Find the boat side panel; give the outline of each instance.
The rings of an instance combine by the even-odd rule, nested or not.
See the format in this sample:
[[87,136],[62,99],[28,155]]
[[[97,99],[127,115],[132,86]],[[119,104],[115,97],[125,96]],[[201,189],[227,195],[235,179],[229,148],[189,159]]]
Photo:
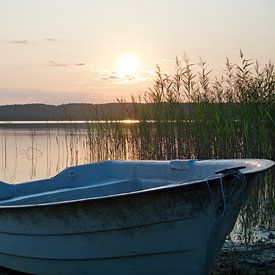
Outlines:
[[188,251],[194,251],[199,259],[198,252],[202,250],[201,245],[205,245],[208,234],[214,222],[212,215],[214,209],[210,208],[201,215],[193,218],[170,222],[157,224],[152,224],[133,228],[82,234],[64,235],[13,235],[0,233],[0,251],[3,253],[18,256],[43,258],[48,259],[96,259],[105,258],[122,257],[146,254],[165,253],[170,253],[183,250]]
[[206,186],[198,188],[191,188],[179,190],[165,190],[155,193],[142,194],[141,196],[125,197],[115,198],[98,202],[96,201],[78,202],[70,204],[42,207],[0,209],[0,232],[35,235],[36,234],[69,234],[112,230],[173,220],[189,218],[197,215],[208,206],[210,199],[209,192]]
[[0,234],[1,246],[0,265],[26,272],[44,274],[115,274],[168,274],[206,274],[217,255],[219,249],[235,222],[241,204],[240,197],[243,193],[239,190],[227,193],[226,197],[228,209],[222,217],[215,216],[220,201],[212,201],[198,216],[188,219],[166,223],[155,224],[123,230],[100,232],[89,234],[78,234],[58,236],[54,235],[39,235],[35,236],[21,235],[15,235],[11,236]]
[[[136,258],[162,252],[166,255],[187,255],[180,262],[174,258],[170,262],[177,261],[176,267],[180,270],[187,267],[194,271],[194,274],[201,274],[207,270],[218,252],[217,248],[228,232],[228,228],[223,229],[223,233],[217,242],[211,235],[216,230],[215,226],[219,217],[218,207],[223,202],[220,186],[216,184],[209,189],[206,185],[186,189],[166,190],[156,193],[148,193],[141,196],[120,198],[103,201],[99,204],[95,201],[73,204],[21,209],[0,209],[0,231],[4,234],[0,234],[0,251],[4,256],[0,258],[2,265],[12,268],[4,263],[5,255],[12,260],[12,256],[29,259],[31,254],[34,259],[34,253],[41,250],[45,245],[46,249],[36,256],[44,257],[45,261],[50,261],[47,256],[52,254],[56,257],[62,253],[57,247],[57,243],[67,251],[67,257],[77,257],[77,252],[69,250],[78,250],[78,241],[84,247],[78,252],[88,257],[96,255],[96,251],[113,253],[104,257],[125,257],[125,254],[120,254],[119,248],[127,247],[129,253],[126,257]],[[240,182],[224,182],[225,190],[225,204],[229,205],[229,200],[239,200]],[[31,235],[35,235],[35,241],[30,245]],[[75,237],[71,247],[68,237]],[[210,247],[209,256],[205,258],[207,247]],[[150,259],[148,267],[154,266]],[[12,242],[12,238],[18,238],[16,242]],[[34,261],[41,263],[41,258]],[[161,263],[164,269],[167,264]],[[113,268],[123,268],[119,265]],[[210,192],[214,197],[210,199]],[[95,247],[94,252],[90,247]],[[172,241],[169,247],[170,237]],[[103,258],[103,254],[97,254]],[[102,266],[101,271],[106,267]],[[102,259],[92,259],[97,261]]]
[[[118,203],[109,201],[105,209],[106,213],[99,211],[94,211],[90,204],[79,205],[79,208],[64,209],[46,208],[43,216],[39,216],[25,227],[23,231],[27,229],[34,233],[35,229],[45,226],[53,230],[51,235],[36,231],[37,235],[24,235],[22,231],[25,222],[31,218],[31,213],[25,213],[23,208],[20,216],[26,215],[21,221],[22,227],[16,218],[17,234],[0,234],[0,265],[26,272],[53,274],[65,274],[69,272],[73,274],[82,273],[111,274],[129,274],[133,265],[138,265],[139,274],[150,271],[150,274],[164,274],[171,271],[180,272],[184,266],[195,274],[199,274],[203,265],[203,254],[206,237],[211,226],[211,220],[213,216],[213,210],[210,206],[208,197],[202,195],[207,189],[201,190],[193,190],[193,194],[197,199],[197,204],[192,200],[189,193],[174,193],[153,194],[148,197]],[[67,223],[67,227],[52,223],[45,223],[46,214],[58,221],[63,217]],[[68,234],[68,228],[71,222],[70,217],[76,217],[74,221],[74,234]],[[2,226],[5,219],[2,212],[0,216]],[[81,234],[81,230],[89,231],[91,233]],[[93,218],[100,224],[96,225]],[[58,236],[58,232],[64,234]],[[96,217],[96,213],[101,215]],[[152,224],[153,220],[157,224]],[[59,261],[52,258],[61,259]],[[92,222],[94,226],[90,227]]]

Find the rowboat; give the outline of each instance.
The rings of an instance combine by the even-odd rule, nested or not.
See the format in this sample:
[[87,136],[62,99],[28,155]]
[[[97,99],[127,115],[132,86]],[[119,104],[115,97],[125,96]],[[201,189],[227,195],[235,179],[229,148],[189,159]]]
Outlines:
[[20,184],[11,184],[0,182],[0,266],[26,273],[41,274],[207,274],[220,251],[227,236],[232,230],[241,207],[259,174],[269,169],[274,165],[274,161],[255,159],[243,159],[239,160],[182,160],[160,161],[108,161],[67,168],[54,177]]

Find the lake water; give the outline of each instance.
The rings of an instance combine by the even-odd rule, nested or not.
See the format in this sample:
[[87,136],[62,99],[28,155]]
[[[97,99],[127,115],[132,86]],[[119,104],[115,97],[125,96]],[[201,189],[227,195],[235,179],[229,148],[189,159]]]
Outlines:
[[[94,141],[99,138],[98,133],[99,129],[88,130],[86,122],[79,121],[59,122],[43,122],[29,121],[27,122],[0,122],[0,181],[12,183],[16,183],[50,177],[55,175],[61,171],[66,167],[74,165],[82,164],[111,158],[107,154],[106,148],[99,148],[102,144],[103,138],[97,142]],[[122,123],[135,123],[135,121],[122,121]],[[96,122],[99,124],[104,122]],[[106,150],[106,153],[101,153]]]

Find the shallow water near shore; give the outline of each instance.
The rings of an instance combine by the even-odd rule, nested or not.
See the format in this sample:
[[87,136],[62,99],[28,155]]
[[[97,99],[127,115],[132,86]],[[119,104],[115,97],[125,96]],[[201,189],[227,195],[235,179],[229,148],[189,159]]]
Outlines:
[[111,159],[136,159],[133,155],[120,154],[119,148],[114,148],[115,142],[112,145],[112,138],[108,137],[107,145],[101,138],[105,133],[106,129],[101,130],[110,124],[134,124],[139,122],[135,120],[123,120],[114,122],[104,121],[92,121],[88,122],[82,121],[52,121],[48,122],[34,121],[18,121],[0,122],[0,181],[11,183],[17,183],[51,177],[56,175],[66,167]]
[[44,178],[47,178],[55,175],[68,166],[87,163],[90,162],[90,158],[85,154],[85,137],[84,132],[80,130],[76,132],[69,133],[68,131],[61,129],[46,129],[40,128],[39,130],[17,129],[6,129],[1,131],[0,138],[1,145],[0,150],[0,179],[5,182],[12,183],[17,183]]

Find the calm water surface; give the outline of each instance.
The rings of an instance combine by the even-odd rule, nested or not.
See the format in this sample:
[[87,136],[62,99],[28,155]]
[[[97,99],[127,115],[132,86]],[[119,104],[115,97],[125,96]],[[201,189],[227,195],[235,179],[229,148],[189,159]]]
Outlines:
[[[31,122],[0,122],[0,181],[12,183],[16,183],[50,177],[55,175],[61,171],[66,167],[75,165],[88,163],[105,159],[109,156],[97,153],[104,148],[99,148],[103,144],[94,140],[99,135],[93,130],[88,136],[87,123],[81,121],[77,122]],[[133,123],[133,121],[123,121],[123,123]]]

